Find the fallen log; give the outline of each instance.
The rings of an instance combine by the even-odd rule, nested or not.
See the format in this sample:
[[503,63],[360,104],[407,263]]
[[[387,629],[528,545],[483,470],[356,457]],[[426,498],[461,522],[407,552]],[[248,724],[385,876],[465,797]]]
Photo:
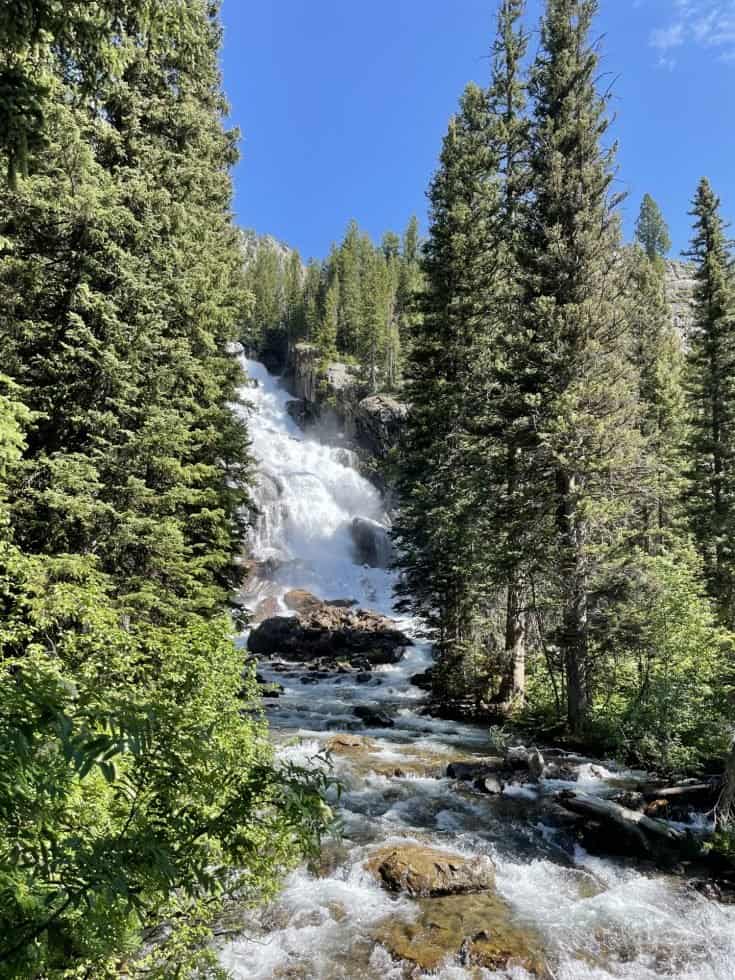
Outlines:
[[721,780],[707,782],[683,784],[661,788],[644,788],[642,794],[645,801],[649,802],[661,799],[666,800],[673,800],[683,802],[689,799],[714,799],[722,785]]
[[574,813],[621,828],[639,843],[644,852],[650,852],[653,842],[677,845],[687,841],[687,833],[665,821],[647,816],[642,812],[631,810],[612,801],[586,794],[566,791],[558,795],[559,801],[567,809]]

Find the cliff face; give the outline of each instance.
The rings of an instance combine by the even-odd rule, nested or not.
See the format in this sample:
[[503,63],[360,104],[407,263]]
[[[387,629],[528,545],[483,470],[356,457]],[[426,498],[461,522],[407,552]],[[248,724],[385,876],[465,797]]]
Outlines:
[[320,363],[317,350],[309,344],[297,344],[292,353],[290,375],[291,389],[296,399],[288,408],[292,416],[304,429],[317,424],[326,435],[341,436],[343,441],[378,463],[388,460],[399,439],[407,413],[407,406],[388,394],[366,394],[366,390],[349,365],[341,362]]
[[696,284],[694,268],[691,264],[680,261],[667,259],[665,263],[665,282],[667,298],[672,311],[673,322],[684,340],[693,325],[693,313],[694,293]]

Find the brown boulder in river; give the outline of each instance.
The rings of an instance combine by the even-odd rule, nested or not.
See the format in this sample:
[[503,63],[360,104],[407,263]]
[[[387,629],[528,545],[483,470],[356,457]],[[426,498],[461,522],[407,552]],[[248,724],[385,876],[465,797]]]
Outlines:
[[356,661],[374,665],[398,663],[412,640],[397,629],[394,621],[373,611],[328,605],[304,590],[294,590],[286,595],[285,602],[298,612],[294,617],[275,616],[263,621],[249,636],[248,649],[255,654],[268,657],[277,655],[295,662],[308,662],[322,658],[328,661]]
[[388,891],[404,892],[412,896],[434,897],[479,892],[491,888],[494,883],[494,868],[489,858],[479,857],[471,859],[427,846],[407,845],[382,848],[370,857],[367,867]]

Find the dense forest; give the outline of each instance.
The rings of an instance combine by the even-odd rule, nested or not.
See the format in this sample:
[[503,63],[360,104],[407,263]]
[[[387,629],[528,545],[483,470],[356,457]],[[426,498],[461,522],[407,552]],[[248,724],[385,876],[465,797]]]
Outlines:
[[666,224],[651,196],[644,198],[633,247],[622,245],[618,212],[621,196],[614,192],[615,146],[607,142],[609,97],[598,93],[599,50],[592,39],[595,2],[550,2],[542,26],[540,50],[527,69],[522,0],[502,4],[489,89],[469,85],[447,133],[430,193],[431,225],[422,263],[426,282],[405,371],[411,412],[403,452],[397,532],[406,605],[424,616],[438,642],[435,695],[462,711],[493,708],[551,731],[567,730],[650,764],[686,768],[723,756],[732,735],[734,670],[732,577],[733,340],[733,264],[718,197],[705,179],[694,196],[691,258],[697,282],[694,325],[685,338],[677,333],[665,298],[663,258],[670,246]]
[[283,369],[295,344],[301,342],[313,345],[322,360],[342,358],[357,367],[370,391],[393,391],[401,386],[404,360],[415,320],[415,299],[421,282],[418,221],[414,216],[401,237],[389,231],[376,247],[352,220],[342,241],[323,263],[313,259],[304,267],[298,251],[281,248],[273,239],[246,239],[246,282],[254,298],[246,323],[245,344],[277,369]]
[[170,976],[172,957],[182,965],[200,958],[207,924],[225,893],[236,891],[252,902],[269,894],[282,870],[314,842],[323,821],[318,787],[274,762],[253,681],[234,642],[230,602],[238,580],[251,467],[246,433],[229,408],[242,382],[241,368],[227,347],[239,334],[250,299],[244,280],[239,235],[231,221],[229,168],[236,157],[236,133],[226,131],[217,62],[220,34],[215,6],[189,0],[176,6],[141,3],[23,3],[4,6],[0,132],[8,174],[0,190],[0,660],[0,975],[6,977],[119,976],[123,962],[139,953],[141,930],[165,921],[177,924],[167,941],[125,967],[126,976]]
[[390,393],[409,406],[394,465],[393,535],[399,609],[418,618],[435,648],[430,701],[436,713],[591,749],[669,774],[688,776],[727,770],[714,819],[721,851],[735,851],[735,268],[720,199],[706,178],[693,191],[690,261],[696,280],[692,325],[682,334],[666,299],[664,260],[672,247],[664,218],[652,196],[643,198],[633,243],[623,242],[608,94],[600,92],[595,0],[547,0],[537,51],[530,51],[524,0],[501,0],[489,86],[468,85],[447,131],[429,193],[429,231],[422,241],[418,218],[376,244],[353,221],[327,257],[303,262],[298,252],[235,227],[230,173],[239,153],[220,79],[221,25],[216,1],[20,0],[0,12],[0,502],[0,978],[216,977],[211,925],[230,899],[251,907],[274,896],[285,873],[317,850],[332,821],[329,770],[279,761],[270,740],[254,668],[235,639],[249,623],[237,596],[245,575],[256,476],[247,427],[236,410],[246,381],[239,352],[246,350],[280,373],[299,344],[348,365],[367,392]]

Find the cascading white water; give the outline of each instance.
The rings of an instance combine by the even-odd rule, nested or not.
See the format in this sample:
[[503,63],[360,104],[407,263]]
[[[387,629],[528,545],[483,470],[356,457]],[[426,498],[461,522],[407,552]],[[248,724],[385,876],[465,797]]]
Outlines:
[[[683,880],[625,862],[592,857],[577,846],[570,851],[557,828],[545,825],[537,796],[577,783],[548,782],[540,788],[518,787],[500,798],[485,797],[456,786],[448,778],[426,778],[412,766],[415,762],[438,764],[438,777],[449,760],[488,753],[487,734],[480,728],[432,719],[416,711],[423,694],[408,679],[428,663],[429,651],[418,643],[400,665],[377,668],[366,684],[349,674],[306,679],[299,671],[284,673],[263,666],[262,672],[286,688],[269,713],[281,755],[309,764],[331,731],[364,730],[351,711],[357,703],[378,703],[395,711],[396,728],[366,732],[375,740],[368,766],[348,757],[335,757],[336,773],[345,788],[340,803],[345,837],[320,876],[301,869],[290,876],[277,903],[244,922],[243,936],[221,947],[221,962],[239,980],[418,980],[428,975],[393,958],[375,938],[376,927],[387,920],[412,920],[417,914],[414,903],[386,895],[364,868],[365,857],[377,842],[418,840],[472,855],[489,855],[496,864],[498,892],[510,903],[518,922],[541,934],[554,980],[735,980],[735,909],[709,901],[687,888]],[[348,526],[357,517],[385,520],[379,493],[351,468],[348,454],[304,436],[285,411],[289,396],[262,367],[249,361],[247,370],[258,386],[245,392],[253,407],[248,422],[261,474],[261,518],[254,546],[256,559],[277,558],[275,597],[289,588],[306,588],[324,598],[347,597],[389,613],[393,574],[357,564]],[[451,958],[434,975],[446,980],[499,977],[523,980],[529,975],[520,968],[498,973],[465,967]],[[626,775],[611,769],[582,765],[577,773],[586,793],[612,793],[611,782]]]
[[262,513],[252,547],[256,557],[298,561],[298,565],[284,564],[280,581],[284,590],[296,587],[309,589],[324,598],[351,598],[384,612],[391,612],[393,576],[385,570],[356,564],[355,548],[350,532],[351,523],[357,516],[382,523],[386,518],[380,493],[352,467],[353,454],[346,449],[323,444],[312,438],[307,439],[287,412],[286,406],[291,396],[258,362],[246,361],[248,375],[257,385],[243,393],[254,409],[247,415],[253,452],[259,464],[260,482],[258,500]]

